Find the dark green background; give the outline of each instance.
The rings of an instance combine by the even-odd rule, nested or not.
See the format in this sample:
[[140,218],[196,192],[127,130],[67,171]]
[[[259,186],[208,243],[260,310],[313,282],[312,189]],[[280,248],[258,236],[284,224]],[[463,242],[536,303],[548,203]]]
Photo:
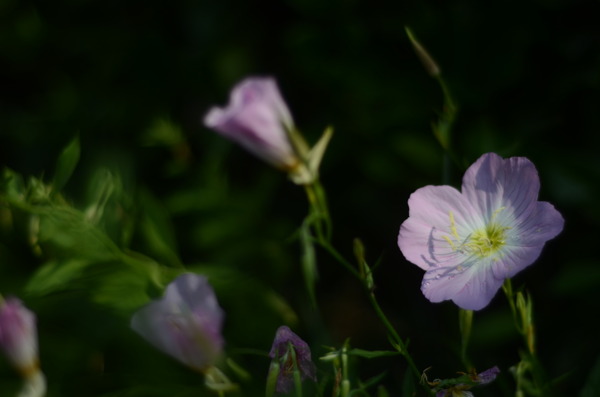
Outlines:
[[[541,200],[552,202],[566,218],[564,233],[548,244],[538,262],[513,279],[515,286],[525,285],[534,298],[540,357],[552,378],[567,374],[558,390],[564,395],[576,395],[600,378],[597,362],[600,271],[598,258],[600,105],[600,4],[596,1],[333,1],[311,0],[263,1],[64,1],[44,2],[0,0],[0,164],[28,176],[50,176],[60,151],[77,133],[81,141],[81,161],[63,193],[76,208],[83,208],[96,170],[104,166],[120,177],[136,231],[122,245],[163,261],[143,232],[143,215],[150,205],[170,229],[165,232],[182,263],[217,269],[211,279],[228,314],[225,330],[229,348],[268,349],[280,320],[247,298],[255,293],[256,279],[285,298],[301,318],[294,328],[312,344],[315,356],[325,353],[320,343],[338,346],[348,337],[356,348],[388,349],[385,335],[357,283],[323,252],[318,252],[321,277],[318,287],[319,314],[309,307],[300,272],[298,243],[290,239],[308,209],[301,189],[288,182],[285,176],[200,125],[209,106],[226,103],[230,87],[247,75],[275,76],[299,127],[313,143],[328,124],[336,131],[322,165],[322,180],[328,192],[334,224],[334,241],[351,258],[352,238],[362,237],[371,263],[382,258],[375,275],[378,296],[402,336],[411,338],[410,349],[420,369],[432,366],[430,377],[449,377],[463,369],[457,357],[458,337],[456,308],[450,303],[431,305],[418,290],[423,271],[405,261],[395,244],[399,225],[407,216],[408,194],[426,184],[442,184],[442,152],[429,127],[443,105],[439,87],[426,73],[405,37],[404,26],[409,25],[438,62],[460,108],[451,147],[461,161],[452,168],[453,184],[458,187],[464,167],[486,152],[528,157],[536,164],[542,181]],[[200,378],[156,352],[128,330],[128,317],[82,299],[73,305],[67,293],[28,300],[20,288],[42,262],[28,251],[24,238],[3,236],[0,267],[0,291],[19,295],[39,312],[42,363],[50,379],[51,396],[109,395],[142,383],[150,388],[146,395],[175,395],[175,385],[201,385]],[[506,301],[500,292],[490,306],[476,315],[470,356],[480,371],[496,364],[504,372],[499,380],[476,395],[509,395],[514,388],[508,368],[517,362],[521,342],[512,325]],[[393,395],[398,395],[405,364],[401,359],[359,362],[362,379],[389,368],[385,381]],[[260,390],[268,359],[242,356],[237,360],[256,369],[248,390]],[[152,141],[149,137],[161,120],[181,132],[181,139]],[[4,363],[2,380],[7,383],[13,375]],[[116,224],[109,235],[120,236],[122,225]],[[234,275],[218,279],[229,268]]]

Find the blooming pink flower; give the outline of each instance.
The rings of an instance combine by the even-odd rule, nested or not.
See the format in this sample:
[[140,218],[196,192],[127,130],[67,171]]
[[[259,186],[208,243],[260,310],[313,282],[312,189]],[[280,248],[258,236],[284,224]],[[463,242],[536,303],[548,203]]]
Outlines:
[[426,270],[421,288],[425,296],[433,303],[452,299],[462,309],[478,310],[487,306],[506,278],[512,277],[537,259],[546,241],[553,238],[563,230],[564,219],[550,203],[537,201],[540,184],[538,174],[532,162],[522,156],[504,159],[492,152],[480,157],[465,173],[461,191],[449,186],[428,186],[418,189],[409,198],[409,218],[401,225],[398,240],[399,247],[407,260]]
[[5,300],[0,302],[0,348],[5,354],[13,365],[24,375],[28,376],[38,371],[38,347],[36,321],[35,314],[26,308],[19,299],[10,297]]
[[277,167],[288,171],[297,166],[299,162],[290,143],[289,134],[295,127],[290,112],[277,87],[275,80],[271,78],[247,78],[235,86],[231,93],[229,105],[224,108],[212,107],[204,118],[204,124],[208,127],[217,131],[226,137],[238,143],[257,156]]
[[213,365],[220,355],[224,344],[221,331],[224,314],[218,303],[213,290],[205,277],[190,273],[186,273],[179,276],[167,286],[165,296],[160,300],[153,301],[134,314],[131,321],[131,327],[157,348],[192,368],[202,371]]
[[[310,379],[316,382],[315,367],[313,361],[312,363],[310,348],[303,340],[286,326],[282,326],[278,328],[269,356],[279,364],[279,374],[277,378],[276,388],[276,392],[281,393],[287,393],[292,390],[294,383],[293,372],[296,366],[301,376],[301,380]],[[293,355],[291,349],[293,349]]]

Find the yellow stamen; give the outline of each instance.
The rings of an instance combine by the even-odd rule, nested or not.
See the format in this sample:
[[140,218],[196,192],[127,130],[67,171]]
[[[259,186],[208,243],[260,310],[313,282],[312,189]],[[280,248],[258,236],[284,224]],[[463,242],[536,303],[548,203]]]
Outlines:
[[459,236],[456,227],[454,216],[452,211],[449,211],[450,224],[450,228],[451,232],[454,237],[459,238]]

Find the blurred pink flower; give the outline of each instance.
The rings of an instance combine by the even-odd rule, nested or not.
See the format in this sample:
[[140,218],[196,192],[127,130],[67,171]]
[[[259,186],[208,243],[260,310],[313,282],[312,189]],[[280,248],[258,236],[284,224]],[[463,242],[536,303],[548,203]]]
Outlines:
[[9,360],[23,375],[27,377],[38,372],[38,347],[36,321],[35,314],[26,308],[19,299],[10,297],[5,300],[0,300],[0,350],[2,350]]
[[191,273],[186,273],[179,276],[167,286],[165,295],[162,299],[153,301],[135,313],[132,318],[131,323],[132,328],[157,348],[192,368],[203,372],[210,366],[214,364],[221,354],[224,343],[221,332],[224,313],[219,306],[213,290],[205,277]]
[[245,147],[249,151],[278,168],[289,171],[295,168],[299,162],[290,143],[289,135],[295,127],[290,112],[279,91],[274,78],[247,78],[238,84],[232,89],[228,106],[224,108],[214,107],[209,110],[204,119],[204,124],[208,127],[217,131],[226,137]]
[[505,279],[512,277],[537,259],[546,241],[553,238],[563,230],[564,219],[550,203],[537,201],[540,183],[536,168],[527,158],[519,157],[504,159],[492,152],[480,157],[464,174],[461,192],[450,186],[428,186],[418,189],[409,198],[409,218],[401,225],[398,240],[399,247],[407,260],[426,270],[421,287],[424,294],[432,303],[451,299],[462,309],[479,310],[488,305]]

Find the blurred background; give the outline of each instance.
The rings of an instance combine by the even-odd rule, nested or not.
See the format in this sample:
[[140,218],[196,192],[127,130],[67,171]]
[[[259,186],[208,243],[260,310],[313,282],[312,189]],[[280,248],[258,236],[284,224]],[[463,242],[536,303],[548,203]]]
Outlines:
[[[533,295],[539,357],[560,395],[600,396],[599,296],[600,266],[595,251],[599,235],[600,53],[599,2],[574,0],[483,2],[460,0],[411,2],[342,0],[191,1],[56,1],[0,0],[0,165],[22,175],[24,183],[32,176],[49,184],[58,169],[57,157],[78,136],[80,160],[53,206],[67,206],[88,215],[97,211],[97,226],[122,252],[137,252],[174,275],[183,267],[208,275],[227,314],[224,330],[229,357],[250,371],[251,379],[242,382],[248,395],[261,395],[269,360],[265,357],[277,327],[285,322],[311,344],[315,358],[350,338],[351,346],[366,349],[390,350],[385,331],[375,316],[359,283],[324,252],[319,251],[318,310],[310,305],[302,277],[297,229],[308,211],[303,191],[280,173],[201,125],[208,107],[227,104],[230,87],[246,76],[275,76],[300,130],[314,143],[328,124],[336,130],[320,170],[331,208],[336,246],[351,260],[353,238],[362,238],[375,272],[376,294],[401,336],[411,338],[409,348],[420,369],[431,367],[430,378],[451,377],[461,370],[457,308],[452,303],[430,304],[419,291],[422,271],[405,260],[395,244],[400,223],[408,216],[407,197],[420,186],[442,183],[443,151],[430,130],[442,109],[443,97],[438,83],[427,74],[406,37],[404,26],[409,26],[435,58],[459,108],[451,143],[458,162],[452,164],[451,181],[458,187],[465,168],[485,152],[528,157],[536,164],[542,183],[540,200],[552,202],[567,220],[563,234],[548,243],[538,261],[512,281]],[[3,209],[0,249],[0,294],[20,296],[38,315],[42,365],[49,380],[49,396],[169,396],[206,395],[200,377],[154,349],[129,329],[129,316],[137,307],[162,293],[149,282],[151,270],[124,270],[119,262],[101,255],[106,246],[77,240],[60,222],[37,224],[31,209]],[[500,291],[489,307],[475,314],[469,357],[480,371],[497,364],[503,372],[496,383],[475,393],[484,396],[515,395],[509,368],[518,362],[523,343],[514,328],[506,299]],[[364,380],[381,373],[390,395],[400,395],[406,364],[400,357],[357,361],[357,375]],[[0,396],[19,386],[4,359],[0,363]],[[319,363],[319,377],[328,377],[329,365]]]

